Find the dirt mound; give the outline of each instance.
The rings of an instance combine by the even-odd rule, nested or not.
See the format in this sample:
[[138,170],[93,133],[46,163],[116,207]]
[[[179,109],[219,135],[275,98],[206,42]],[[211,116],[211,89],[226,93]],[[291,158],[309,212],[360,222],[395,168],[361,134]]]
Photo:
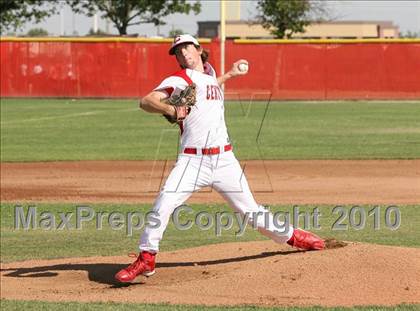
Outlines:
[[216,305],[239,305],[246,304],[263,306],[268,305],[311,306],[395,305],[402,303],[420,303],[420,249],[349,243],[346,246],[317,252],[307,252],[297,251],[285,245],[279,245],[269,241],[261,242],[229,243],[161,253],[158,256],[157,274],[151,278],[139,277],[134,284],[122,285],[117,283],[112,279],[114,274],[129,263],[132,258],[124,257],[75,258],[51,260],[39,260],[1,264],[1,297],[8,299],[27,299],[57,301],[102,301]]
[[337,240],[333,238],[328,238],[326,239],[325,240],[325,248],[328,249],[332,249],[344,247],[348,245],[349,244],[343,241]]

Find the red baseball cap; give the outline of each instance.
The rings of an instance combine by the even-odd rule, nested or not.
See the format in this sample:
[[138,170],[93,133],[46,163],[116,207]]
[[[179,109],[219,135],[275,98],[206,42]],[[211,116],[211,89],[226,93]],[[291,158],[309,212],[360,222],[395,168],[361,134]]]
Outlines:
[[200,45],[196,38],[188,34],[183,34],[175,37],[169,52],[170,55],[174,55],[176,46],[177,46],[184,43],[192,43],[196,46],[200,46]]

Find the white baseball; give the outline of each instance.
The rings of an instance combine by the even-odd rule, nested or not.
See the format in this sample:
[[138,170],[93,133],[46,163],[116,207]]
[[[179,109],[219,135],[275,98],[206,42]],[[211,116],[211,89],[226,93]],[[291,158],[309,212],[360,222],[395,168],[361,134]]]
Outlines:
[[244,63],[240,63],[238,66],[238,69],[242,72],[247,72],[249,68],[248,64]]

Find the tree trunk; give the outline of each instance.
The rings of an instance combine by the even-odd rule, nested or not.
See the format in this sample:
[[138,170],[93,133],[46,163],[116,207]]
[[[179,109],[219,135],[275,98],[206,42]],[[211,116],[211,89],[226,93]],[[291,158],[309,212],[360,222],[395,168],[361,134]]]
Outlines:
[[127,35],[127,25],[123,24],[124,25],[116,25],[120,35]]

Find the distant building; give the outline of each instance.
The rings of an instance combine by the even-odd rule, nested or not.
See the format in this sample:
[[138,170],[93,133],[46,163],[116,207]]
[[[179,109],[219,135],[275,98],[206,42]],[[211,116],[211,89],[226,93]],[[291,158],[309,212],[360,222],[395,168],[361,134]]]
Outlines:
[[[338,39],[351,39],[374,38],[399,38],[399,27],[390,21],[338,21],[332,22],[315,23],[310,25],[305,28],[305,32],[294,34],[292,37],[296,39],[325,39],[329,38]],[[275,37],[259,23],[237,20],[226,21],[226,38],[231,39],[271,39]],[[198,36],[204,38],[213,38],[219,36],[220,26],[220,21],[203,21],[198,23]]]

